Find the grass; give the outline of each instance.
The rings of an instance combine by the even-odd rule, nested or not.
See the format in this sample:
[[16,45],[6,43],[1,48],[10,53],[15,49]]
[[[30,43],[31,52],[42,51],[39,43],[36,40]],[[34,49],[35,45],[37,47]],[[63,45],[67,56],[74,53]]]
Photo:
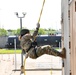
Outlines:
[[[0,54],[14,54],[15,52],[15,50],[13,49],[8,50],[10,49],[0,49]],[[20,54],[21,53],[21,49],[17,49],[16,52],[16,54]]]
[[[14,54],[15,52],[15,50],[13,49],[0,49],[0,54]],[[17,49],[16,52],[16,54],[21,54],[21,49]],[[56,48],[56,50],[59,50],[59,48]]]

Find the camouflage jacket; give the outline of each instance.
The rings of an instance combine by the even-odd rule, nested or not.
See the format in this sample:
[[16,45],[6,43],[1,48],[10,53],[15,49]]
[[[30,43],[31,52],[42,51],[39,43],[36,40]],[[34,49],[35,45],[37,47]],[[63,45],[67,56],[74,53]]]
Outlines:
[[[20,45],[21,45],[21,47],[23,50],[25,50],[25,53],[27,52],[28,53],[28,55],[30,58],[36,58],[44,54],[54,55],[54,56],[61,56],[61,53],[51,47],[50,45],[46,45],[46,46],[40,46],[36,48],[36,47],[31,47],[32,42],[34,42],[38,34],[38,30],[39,30],[39,24],[37,24],[37,27],[32,36],[31,34],[26,34],[24,36],[22,36],[21,40],[20,40]],[[30,48],[31,47],[31,48]]]
[[38,48],[32,47],[30,48],[32,42],[35,40],[38,33],[38,29],[36,29],[33,34],[34,35],[26,34],[23,36],[22,36],[21,41],[20,45],[21,43],[21,47],[24,51],[25,49],[25,52],[27,52],[29,57],[35,59],[40,56],[44,54],[47,54],[56,56],[60,56],[62,54],[56,50],[55,50],[49,45],[42,46],[36,47]]
[[[29,54],[33,56],[34,55],[34,47],[30,48],[32,42],[35,41],[36,38],[38,34],[39,26],[39,24],[36,28],[36,29],[32,35],[30,34],[26,34],[23,36],[22,37],[20,41],[21,48],[24,50],[25,50],[26,53],[29,48],[31,49],[28,51]],[[33,54],[33,55],[32,55],[32,54]]]
[[21,48],[25,50],[25,52],[28,50],[31,45],[31,44],[36,38],[37,37],[39,28],[36,28],[36,29],[32,35],[30,34],[26,34],[23,36],[22,37],[20,41],[20,44]]

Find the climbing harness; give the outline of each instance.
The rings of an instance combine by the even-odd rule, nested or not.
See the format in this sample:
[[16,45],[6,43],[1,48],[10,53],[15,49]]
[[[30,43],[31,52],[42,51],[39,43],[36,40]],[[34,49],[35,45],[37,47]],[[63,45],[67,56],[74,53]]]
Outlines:
[[34,48],[34,52],[36,57],[38,57],[36,50],[37,50],[37,42],[35,41],[33,42],[32,42],[30,46],[26,51],[28,54],[28,50],[29,52],[31,48]]
[[35,48],[37,46],[37,42],[34,41],[33,43],[32,41],[30,47],[25,51],[28,52],[31,48]]

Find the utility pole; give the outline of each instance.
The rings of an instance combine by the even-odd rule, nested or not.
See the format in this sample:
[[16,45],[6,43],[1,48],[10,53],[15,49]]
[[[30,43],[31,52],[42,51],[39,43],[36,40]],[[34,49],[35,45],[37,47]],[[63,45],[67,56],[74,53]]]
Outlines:
[[[23,12],[23,14],[22,12],[23,16],[19,16],[18,12],[16,12],[16,16],[20,19],[20,32],[22,29],[22,18],[24,18],[26,14],[26,13]],[[21,57],[21,67],[23,67],[23,58],[24,50],[22,48]],[[22,71],[21,73],[23,73]]]
[[22,14],[24,15],[20,17],[18,13],[19,12],[16,12],[16,16],[20,19],[20,31],[22,28],[22,18],[24,18],[26,14],[26,13],[23,12]]

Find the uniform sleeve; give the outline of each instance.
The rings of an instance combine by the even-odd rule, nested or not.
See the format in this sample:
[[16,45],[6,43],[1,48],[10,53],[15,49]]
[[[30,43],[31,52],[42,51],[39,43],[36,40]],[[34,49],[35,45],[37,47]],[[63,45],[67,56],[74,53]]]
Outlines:
[[31,40],[31,35],[29,34],[27,34],[23,36],[20,41],[21,48],[25,50],[27,49],[27,46],[28,48],[31,43],[31,42],[30,38]]
[[37,23],[37,26],[32,36],[33,38],[33,40],[35,40],[38,34],[38,32],[40,25],[41,24]]

